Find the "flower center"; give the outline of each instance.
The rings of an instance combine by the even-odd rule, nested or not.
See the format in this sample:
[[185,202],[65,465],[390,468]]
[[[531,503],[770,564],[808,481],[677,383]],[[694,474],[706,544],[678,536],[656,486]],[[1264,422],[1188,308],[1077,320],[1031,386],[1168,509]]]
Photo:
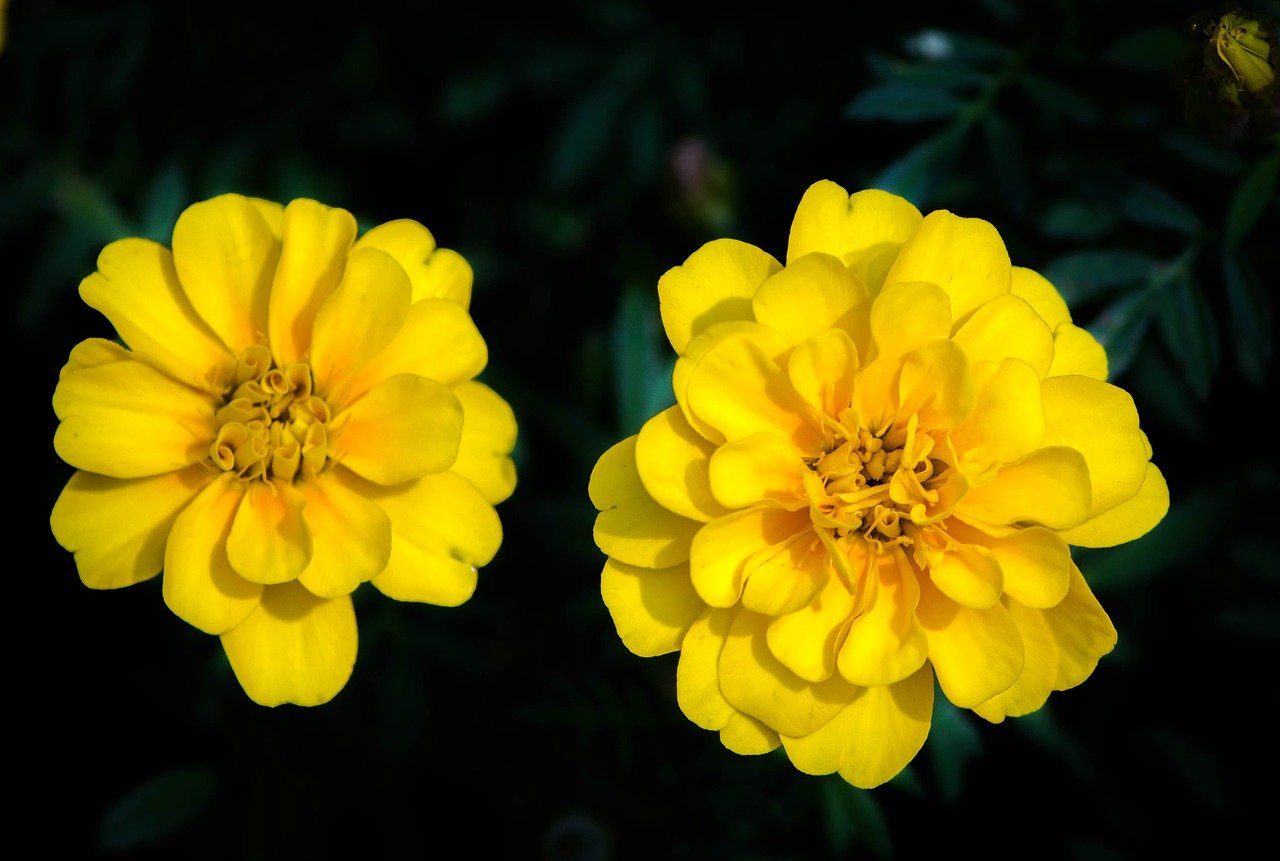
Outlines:
[[821,456],[805,459],[810,469],[803,475],[813,524],[821,530],[830,530],[835,541],[857,535],[882,551],[893,546],[909,547],[919,542],[934,521],[929,509],[940,500],[939,488],[945,483],[950,467],[944,462],[931,456],[935,439],[919,431],[914,414],[904,428],[890,427],[876,432],[863,428],[847,435]]
[[282,368],[276,367],[268,349],[260,344],[245,349],[237,364],[232,390],[225,403],[215,414],[219,427],[210,451],[210,459],[221,470],[234,472],[242,480],[275,480],[290,481],[313,478],[324,469],[329,459],[329,431],[330,411],[324,400],[313,394],[313,376],[307,363],[294,363]]

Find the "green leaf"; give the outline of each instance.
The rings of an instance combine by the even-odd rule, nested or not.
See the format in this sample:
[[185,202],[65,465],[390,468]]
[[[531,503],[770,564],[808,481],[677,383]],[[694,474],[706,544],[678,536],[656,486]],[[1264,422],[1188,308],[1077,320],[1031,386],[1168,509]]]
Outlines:
[[1056,239],[1077,240],[1095,240],[1113,231],[1117,222],[1115,214],[1109,207],[1078,200],[1062,200],[1055,203],[1047,210],[1040,223],[1040,230],[1045,236]]
[[1164,144],[1185,159],[1189,164],[1202,169],[1229,176],[1236,176],[1244,169],[1244,162],[1237,154],[1213,145],[1199,136],[1186,131],[1178,131],[1164,137]]
[[898,83],[894,82],[871,87],[858,95],[845,111],[848,118],[860,120],[885,120],[893,122],[917,122],[941,119],[954,116],[965,104],[946,90],[939,87]]
[[928,743],[930,753],[942,798],[950,804],[959,801],[964,789],[964,773],[967,763],[982,752],[982,741],[967,716],[938,691],[935,695],[933,717]]
[[658,313],[652,292],[634,286],[623,293],[615,319],[612,338],[615,394],[621,430],[624,435],[636,433],[649,418],[675,403],[671,383],[674,360],[667,357]]
[[1158,320],[1166,345],[1182,367],[1187,384],[1196,397],[1202,401],[1207,400],[1212,380],[1218,369],[1220,358],[1220,348],[1216,321],[1212,309],[1203,294],[1187,275],[1166,287],[1158,305]]
[[1190,208],[1183,204],[1166,191],[1156,186],[1146,183],[1142,183],[1135,186],[1126,197],[1122,206],[1123,213],[1133,221],[1149,226],[1168,229],[1187,234],[1194,234],[1200,229],[1200,219]]
[[562,187],[575,185],[589,174],[604,159],[612,131],[622,104],[622,94],[619,88],[607,81],[573,107],[552,144],[549,178],[552,185]]
[[1155,288],[1146,288],[1122,296],[1105,309],[1088,329],[1107,351],[1109,377],[1115,378],[1124,374],[1140,347],[1146,333],[1158,294]]
[[950,63],[914,63],[873,51],[867,58],[869,68],[879,78],[887,82],[909,85],[940,87],[952,90],[974,89],[987,83],[991,76],[988,72]]
[[128,795],[108,810],[100,824],[97,843],[102,850],[122,851],[160,842],[198,819],[212,800],[216,790],[216,775],[206,767],[174,770],[158,775]]
[[894,161],[869,182],[868,186],[900,195],[922,209],[929,204],[935,191],[947,174],[967,134],[968,124],[960,124],[951,127],[925,140]]
[[993,111],[986,113],[983,119],[983,128],[989,157],[1003,197],[1013,212],[1020,215],[1026,212],[1028,205],[1028,184],[1026,164],[1021,142],[1007,121]]
[[1268,376],[1273,351],[1272,334],[1272,309],[1269,296],[1262,288],[1259,278],[1237,251],[1228,247],[1223,250],[1223,271],[1231,325],[1232,341],[1238,366],[1247,379],[1260,386]]
[[479,120],[497,108],[513,89],[513,81],[508,73],[501,69],[487,69],[477,73],[452,79],[444,87],[441,95],[440,110],[442,120],[447,124],[460,125]]
[[1181,34],[1172,27],[1160,26],[1141,30],[1120,39],[1107,50],[1105,57],[1109,62],[1137,71],[1160,72],[1167,72],[1176,58],[1182,43]]
[[1171,366],[1171,360],[1160,351],[1147,350],[1139,352],[1129,370],[1131,383],[1127,386],[1142,405],[1144,414],[1149,410],[1171,426],[1176,428],[1189,438],[1199,438],[1205,431],[1206,410],[1187,409],[1193,397],[1187,386],[1185,375],[1179,373]]
[[1160,265],[1160,261],[1146,254],[1121,250],[1086,249],[1074,252],[1055,259],[1044,267],[1042,274],[1057,287],[1070,307],[1087,302],[1122,286],[1134,285],[1144,282],[1154,274]]
[[831,848],[839,853],[844,853],[856,845],[865,845],[875,857],[886,858],[891,857],[892,843],[887,820],[873,792],[851,786],[836,775],[822,780],[822,800],[824,819]]
[[143,205],[140,221],[140,235],[164,245],[170,245],[173,228],[180,214],[190,201],[190,193],[184,172],[178,164],[170,164],[161,170],[154,179]]
[[105,190],[90,179],[76,174],[66,173],[54,180],[53,197],[68,220],[83,226],[97,235],[103,245],[119,239],[137,234],[132,222]]
[[1239,245],[1261,216],[1268,204],[1275,205],[1277,182],[1280,177],[1280,149],[1257,163],[1243,178],[1233,193],[1226,217],[1224,229],[1225,247],[1232,249]]
[[1048,113],[1060,115],[1073,122],[1083,125],[1094,125],[1100,121],[1102,115],[1089,99],[1076,91],[1058,83],[1034,74],[1025,74],[1018,77],[1017,81],[1040,108]]

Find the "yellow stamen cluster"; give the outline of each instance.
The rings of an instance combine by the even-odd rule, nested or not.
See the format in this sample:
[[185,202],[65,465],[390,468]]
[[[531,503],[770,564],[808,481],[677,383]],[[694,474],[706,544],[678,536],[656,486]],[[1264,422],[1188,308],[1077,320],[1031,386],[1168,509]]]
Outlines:
[[260,344],[246,349],[237,363],[232,390],[225,403],[215,414],[219,427],[210,451],[210,459],[221,470],[235,472],[238,478],[247,481],[258,479],[290,481],[313,478],[323,471],[330,458],[329,442],[331,413],[325,401],[313,393],[313,379],[309,365],[298,362],[283,368],[275,367],[268,349]]

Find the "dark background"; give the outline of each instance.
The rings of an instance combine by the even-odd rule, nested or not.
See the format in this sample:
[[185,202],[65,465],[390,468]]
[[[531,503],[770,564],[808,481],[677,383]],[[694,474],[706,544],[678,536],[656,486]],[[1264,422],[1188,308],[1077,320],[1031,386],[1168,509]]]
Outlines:
[[[1160,2],[1017,2],[830,4],[464,3],[259,4],[11,2],[0,68],[0,240],[9,358],[6,716],[10,839],[43,856],[146,858],[456,857],[793,859],[914,857],[938,849],[986,857],[1121,859],[1208,841],[1220,854],[1273,838],[1280,609],[1273,311],[1280,263],[1274,92],[1239,109],[1213,102],[1193,21],[1219,6]],[[1110,351],[1114,381],[1133,393],[1174,501],[1165,522],[1138,543],[1076,556],[1119,631],[1119,646],[1080,689],[1053,695],[1045,710],[995,727],[941,703],[926,747],[902,776],[871,792],[795,771],[781,753],[741,758],[684,718],[674,702],[675,655],[641,660],[622,647],[601,599],[586,477],[599,454],[669,402],[668,353],[657,318],[656,279],[710,238],[732,235],[783,257],[793,210],[809,184],[827,177],[851,190],[875,186],[996,224],[1015,262],[1047,272]],[[168,612],[156,580],[114,593],[87,590],[48,530],[48,511],[71,470],[54,455],[51,398],[59,367],[78,340],[113,332],[75,293],[105,243],[132,234],[164,240],[184,206],[228,190],[284,201],[303,195],[352,210],[363,226],[414,217],[474,266],[473,316],[491,348],[485,380],[512,403],[520,423],[517,492],[499,507],[506,539],[470,602],[456,609],[394,603],[366,586],[356,593],[361,649],[350,684],[325,707],[262,709],[242,694],[217,644]]]

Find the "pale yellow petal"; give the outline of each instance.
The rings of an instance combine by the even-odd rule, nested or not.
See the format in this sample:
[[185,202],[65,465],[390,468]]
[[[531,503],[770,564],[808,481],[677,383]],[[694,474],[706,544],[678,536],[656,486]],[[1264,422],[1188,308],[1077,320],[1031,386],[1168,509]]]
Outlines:
[[732,509],[744,508],[762,503],[795,509],[807,506],[802,475],[808,469],[803,453],[790,443],[769,432],[761,432],[727,443],[714,451],[709,460],[709,485],[714,498],[723,506]]
[[700,597],[711,606],[726,607],[734,605],[740,599],[746,576],[745,567],[753,555],[772,548],[780,548],[797,536],[811,531],[811,523],[807,511],[793,512],[779,509],[757,508],[733,513],[700,526],[692,537],[689,559],[692,582]]
[[455,461],[462,431],[463,411],[458,398],[446,387],[434,381],[411,374],[400,374],[389,378],[363,396],[335,418],[332,426],[338,428],[330,442],[334,459],[365,478],[382,485],[394,485],[448,469]]
[[1054,358],[1046,376],[1080,375],[1103,381],[1107,379],[1109,372],[1108,359],[1104,348],[1089,331],[1070,323],[1059,324],[1054,333]]
[[1095,597],[1075,564],[1071,565],[1071,583],[1066,598],[1055,607],[1039,611],[1043,616],[1053,636],[1059,658],[1054,690],[1065,690],[1082,683],[1093,671],[1101,657],[1113,649],[1117,641],[1117,633],[1107,614]]
[[310,481],[300,483],[297,487],[306,502],[302,513],[311,536],[312,554],[308,565],[298,578],[300,583],[318,597],[331,598],[351,593],[361,583],[383,572],[391,556],[392,532],[390,519],[380,506],[363,495],[348,488],[337,476],[343,469],[335,467]]
[[711,325],[725,321],[752,320],[751,297],[762,282],[782,267],[771,255],[754,246],[732,239],[717,239],[702,246],[681,265],[668,270],[657,284],[662,322],[669,340],[676,352],[683,355],[690,340]]
[[591,474],[588,487],[589,497],[599,512],[594,525],[594,538],[598,547],[606,554],[628,564],[649,568],[667,568],[688,560],[691,542],[702,523],[678,515],[659,505],[646,490],[639,477],[636,464],[636,436],[631,436],[614,445],[600,457]]
[[395,258],[409,276],[412,286],[412,298],[415,303],[428,298],[450,301],[465,310],[468,306],[472,290],[473,274],[470,266],[461,255],[449,249],[436,247],[435,239],[427,228],[412,219],[398,219],[373,227],[357,241],[355,248],[371,247],[380,249]]
[[959,322],[981,305],[1010,291],[1012,274],[1008,253],[996,229],[989,223],[980,219],[959,217],[945,210],[938,210],[928,214],[906,241],[885,278],[886,286],[900,282],[926,282],[938,285],[950,296],[952,317]]
[[687,563],[660,570],[645,569],[609,559],[604,566],[601,577],[601,593],[622,642],[633,653],[646,657],[665,654],[679,649],[692,624],[701,616],[706,605],[699,599],[692,586]]
[[79,292],[85,303],[104,314],[134,354],[177,380],[206,391],[220,394],[220,370],[234,363],[235,359],[199,316],[183,292],[169,249],[149,240],[131,237],[108,244],[99,255],[96,271],[81,282]]
[[1040,273],[1026,267],[1012,266],[1011,292],[1029,303],[1041,319],[1052,329],[1057,329],[1061,324],[1070,322],[1071,318],[1067,304],[1052,283],[1043,277]]
[[1006,606],[1019,631],[1024,647],[1024,662],[1022,671],[1017,680],[1011,687],[989,700],[974,707],[973,711],[989,721],[999,723],[1007,716],[1018,717],[1035,711],[1042,707],[1053,689],[1058,667],[1058,651],[1051,632],[1041,612],[1026,607],[1015,600],[1007,600]]
[[836,771],[852,785],[867,789],[881,785],[899,773],[917,754],[926,740],[931,723],[934,693],[933,673],[927,663],[910,677],[892,685],[859,689],[852,702],[822,728],[811,734],[801,738],[782,737],[783,746],[794,766],[807,774],[828,774]]
[[863,190],[850,194],[834,182],[823,180],[812,184],[802,198],[791,226],[787,255],[788,263],[812,252],[823,252],[836,256],[856,274],[872,295],[878,293],[891,266],[903,244],[921,222],[922,217],[917,208],[904,198],[877,189]]
[[854,615],[856,602],[839,577],[829,577],[824,588],[808,606],[791,613],[774,618],[769,622],[766,639],[770,650],[781,663],[801,678],[811,682],[820,682],[830,677],[836,670],[836,650],[849,619]]
[[236,357],[248,346],[261,343],[266,339],[269,297],[281,250],[280,240],[272,231],[257,206],[241,195],[225,194],[187,208],[179,217],[173,231],[172,243],[175,268],[183,290],[192,307]]
[[183,620],[209,634],[220,634],[236,626],[258,605],[264,586],[246,580],[235,572],[227,558],[225,543],[243,494],[243,485],[231,475],[222,475],[209,482],[177,517],[170,531],[165,550],[162,592],[167,606]]
[[450,470],[471,482],[490,504],[498,504],[512,495],[517,483],[516,468],[511,455],[516,443],[517,425],[511,406],[488,386],[477,381],[467,381],[453,386],[452,390],[463,408],[463,425],[456,459]]
[[310,199],[295,199],[284,208],[281,225],[282,251],[272,284],[268,310],[269,339],[273,356],[280,367],[304,360],[311,346],[312,329],[319,308],[337,288],[342,279],[357,227],[354,217],[346,210],[328,207]]
[[118,361],[72,371],[59,380],[53,396],[53,408],[61,422],[54,435],[54,447],[60,457],[75,468],[119,478],[137,478],[182,469],[207,457],[214,435],[214,403],[210,396],[178,382],[141,361]]
[[652,416],[641,429],[636,442],[636,462],[640,479],[653,499],[667,509],[690,519],[705,522],[728,513],[728,509],[713,497],[709,476],[709,459],[716,448],[692,428],[677,405]]
[[113,589],[131,585],[153,577],[163,569],[166,541],[176,518],[212,476],[202,464],[185,469],[142,479],[116,479],[78,470],[65,486],[54,505],[50,519],[53,534],[60,545],[72,553],[82,582],[93,589]]
[[480,373],[488,362],[487,346],[467,311],[450,300],[426,299],[409,306],[403,325],[388,345],[359,369],[344,390],[354,399],[387,378],[399,373],[412,373],[451,386],[470,379]]
[[718,673],[720,688],[727,702],[736,709],[756,718],[783,736],[803,736],[818,730],[842,710],[853,699],[856,689],[838,675],[819,683],[808,682],[795,675],[776,659],[768,649],[766,638],[769,617],[743,610],[735,617],[719,658]]
[[892,684],[907,678],[919,670],[928,655],[928,644],[915,612],[919,599],[919,584],[906,559],[900,554],[885,554],[878,557],[874,570],[878,579],[873,602],[853,622],[837,655],[837,666],[841,675],[851,683],[862,686],[879,686]]
[[831,329],[844,330],[856,343],[867,344],[869,337],[870,297],[862,283],[838,258],[824,253],[812,253],[791,261],[787,266],[764,281],[754,293],[751,302],[755,320],[776,330],[790,346]]
[[350,596],[331,599],[317,598],[297,582],[265,587],[260,605],[245,620],[221,637],[222,644],[234,673],[248,696],[259,705],[274,706],[286,703],[309,706],[322,704],[332,699],[345,685],[353,669],[357,651],[357,625]]
[[1063,532],[1062,537],[1070,544],[1087,547],[1109,547],[1136,539],[1147,533],[1163,519],[1169,508],[1169,491],[1162,473],[1152,462],[1146,465],[1146,475],[1141,488],[1135,496],[1111,509],[1088,519],[1078,526]]
[[990,484],[971,488],[955,510],[963,518],[999,525],[1023,523],[1036,523],[1055,529],[1068,529],[1081,523],[1088,516],[1091,502],[1090,472],[1083,455],[1074,448],[1055,446],[1036,450],[1023,459],[1003,468]]
[[721,692],[718,679],[719,658],[737,610],[707,608],[700,617],[691,625],[682,642],[677,667],[677,703],[687,718],[701,728],[719,730],[725,727],[736,712],[725,699]]
[[917,615],[928,642],[929,656],[942,690],[952,703],[962,708],[970,708],[988,700],[1010,687],[1021,673],[1024,661],[1023,648],[1018,628],[1002,603],[980,610],[963,607],[947,597],[931,584],[927,576],[920,579],[920,598]]
[[982,305],[959,327],[953,337],[973,365],[986,361],[999,363],[1009,358],[1020,359],[1034,369],[1039,378],[1046,375],[1054,358],[1054,338],[1052,330],[1026,301],[1016,295],[1002,295]]

